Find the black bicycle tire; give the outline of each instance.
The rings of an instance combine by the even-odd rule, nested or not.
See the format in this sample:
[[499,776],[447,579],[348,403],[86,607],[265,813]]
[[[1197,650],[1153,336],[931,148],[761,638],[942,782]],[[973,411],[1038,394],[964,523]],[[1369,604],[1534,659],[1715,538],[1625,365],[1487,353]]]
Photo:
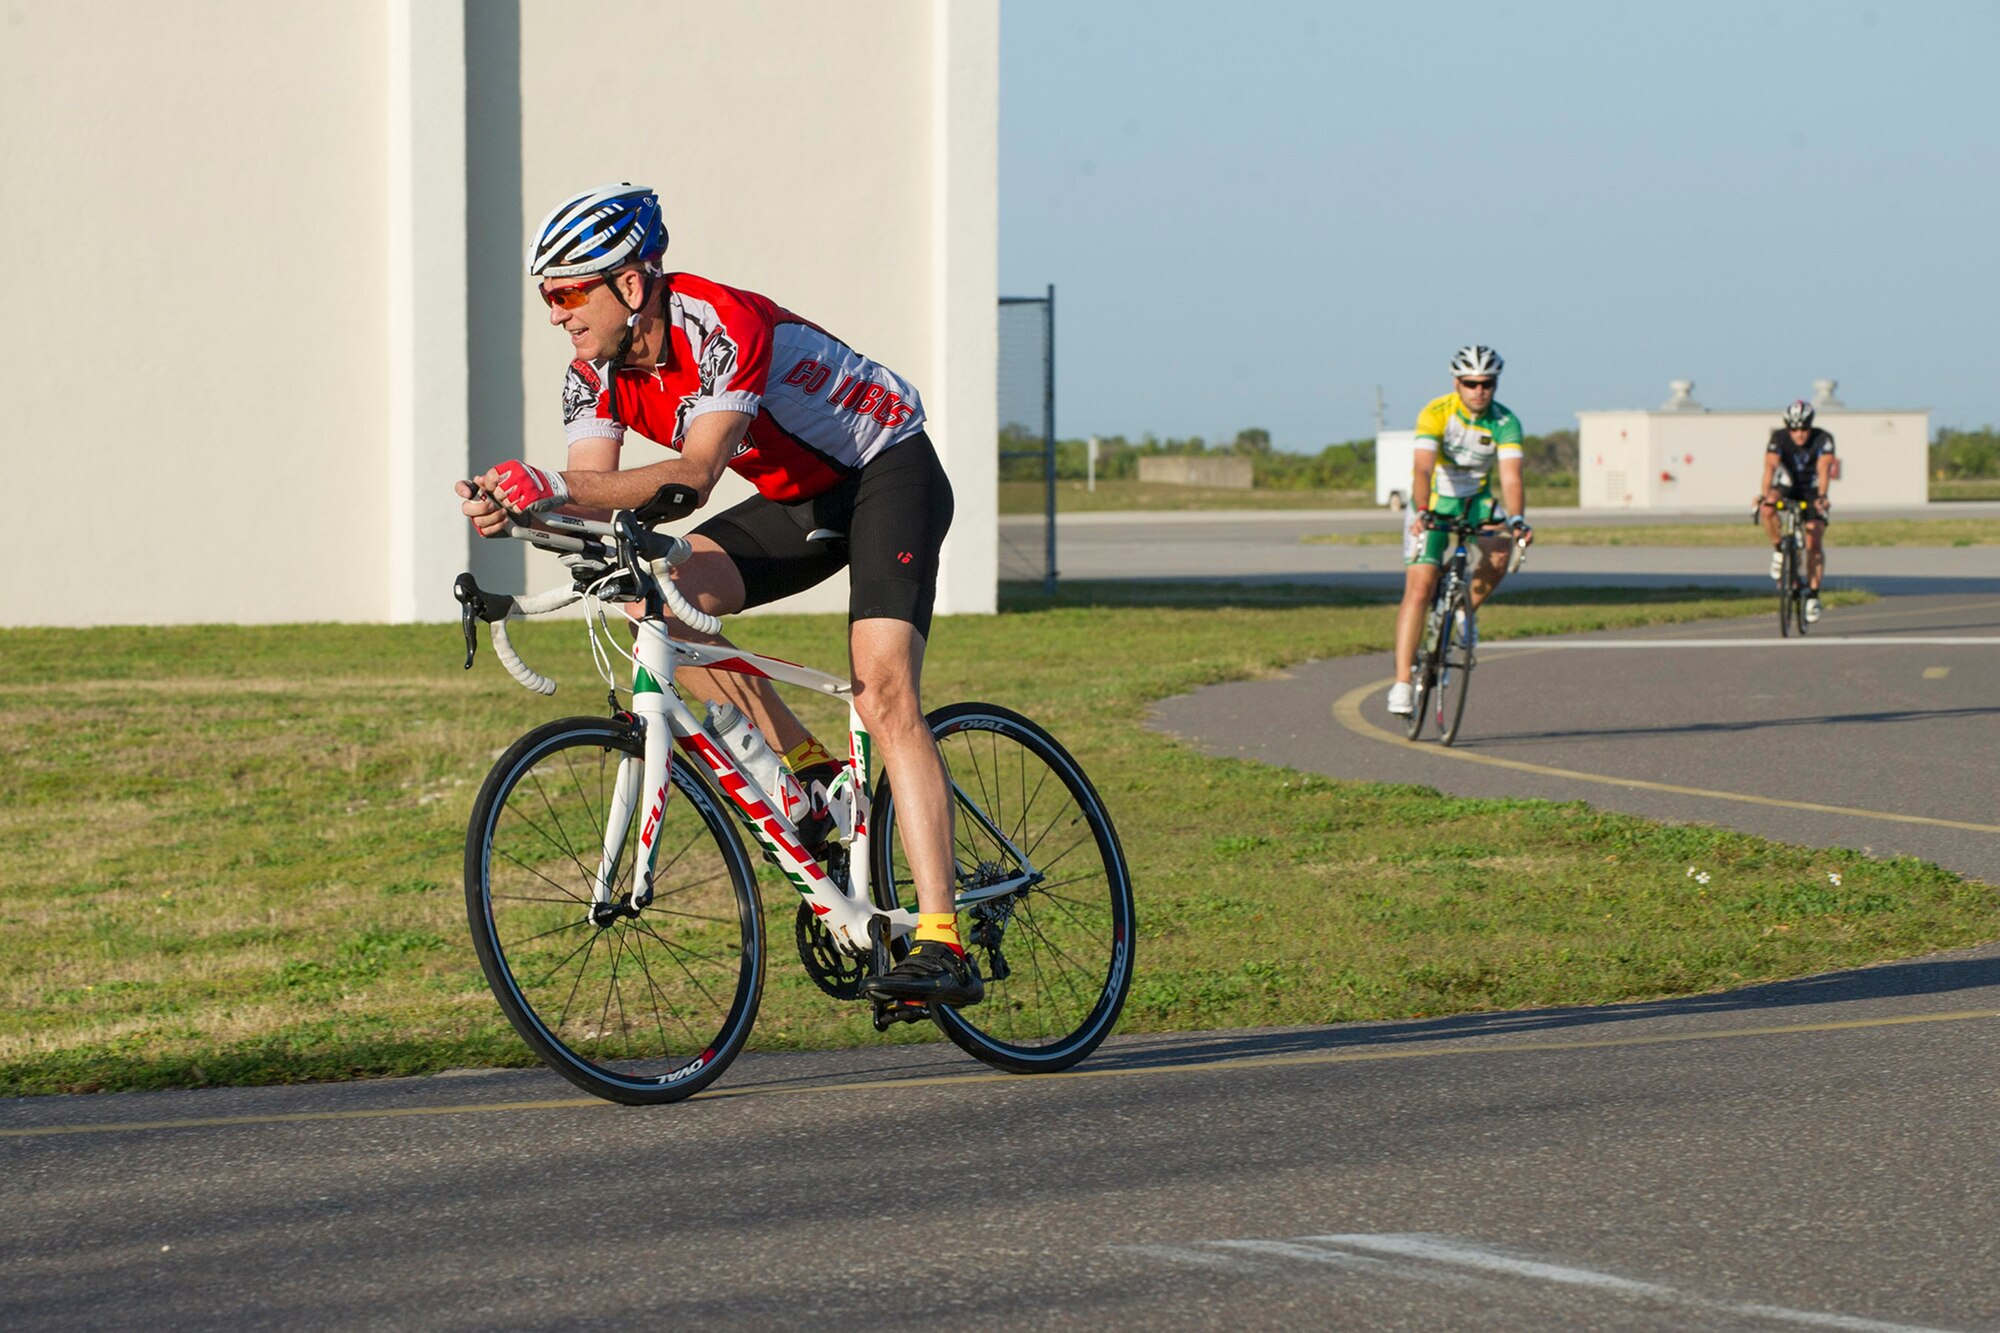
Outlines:
[[691,765],[679,753],[672,756],[671,779],[676,796],[696,810],[729,876],[743,946],[734,992],[713,1040],[659,1073],[638,1077],[604,1066],[565,1042],[542,1017],[511,970],[491,902],[491,864],[496,827],[510,795],[537,763],[568,748],[615,750],[634,757],[642,755],[642,736],[633,725],[595,716],[554,720],[523,735],[502,754],[482,785],[468,824],[465,873],[468,918],[479,963],[505,1017],[533,1052],[572,1084],[604,1099],[628,1105],[657,1105],[683,1100],[711,1084],[738,1055],[753,1029],[761,999],[764,942],[755,871],[733,823]]
[[[1440,701],[1440,741],[1441,746],[1450,747],[1459,734],[1466,702],[1474,659],[1468,642],[1463,660],[1456,668],[1458,674],[1455,701]],[[1455,594],[1447,610],[1441,648],[1445,663],[1444,678],[1448,682],[1453,670],[1450,659],[1452,637],[1451,628],[1459,615],[1464,615],[1469,628],[1472,614],[1468,590],[1462,583],[1454,590]],[[1443,717],[1448,702],[1451,714],[1450,727],[1444,726]],[[1447,684],[1447,695],[1452,692]]]
[[1441,581],[1425,610],[1425,618],[1420,627],[1420,638],[1412,672],[1412,711],[1405,720],[1405,738],[1414,742],[1421,736],[1430,696],[1437,680],[1437,665],[1440,646],[1433,628],[1435,624],[1441,624],[1431,612],[1438,602],[1444,586]]
[[1788,537],[1782,549],[1781,575],[1779,585],[1779,617],[1781,637],[1789,637],[1791,630],[1791,620],[1796,589],[1796,550]]
[[[991,1066],[1016,1073],[1048,1073],[1070,1068],[1091,1054],[1115,1027],[1133,980],[1136,939],[1136,910],[1128,865],[1108,810],[1078,763],[1046,729],[1020,714],[998,705],[964,702],[937,708],[926,716],[934,736],[941,741],[971,730],[1006,736],[1035,753],[1068,791],[1103,862],[1109,897],[1111,935],[1104,973],[1091,1006],[1072,1030],[1035,1045],[1004,1040],[980,1025],[978,1006],[967,1006],[964,1012],[945,1006],[933,1007],[933,1019],[946,1036],[967,1053]],[[885,773],[877,788],[871,808],[871,892],[878,907],[900,906],[894,878],[894,797]],[[1013,1003],[1002,983],[988,978],[986,1004],[1001,1006]],[[991,816],[1004,827],[1009,816],[996,810]],[[1038,933],[1030,917],[1028,939]],[[1069,909],[1057,907],[1057,913],[1075,918]]]

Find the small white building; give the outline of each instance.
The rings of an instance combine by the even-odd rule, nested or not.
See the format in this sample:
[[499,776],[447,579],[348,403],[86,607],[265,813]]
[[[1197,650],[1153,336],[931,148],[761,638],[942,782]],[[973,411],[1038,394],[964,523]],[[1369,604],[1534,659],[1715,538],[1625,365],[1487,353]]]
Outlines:
[[1398,512],[1406,509],[1410,501],[1410,493],[1413,477],[1416,431],[1412,430],[1379,430],[1376,437],[1376,463],[1375,502]]
[[[1694,401],[1692,381],[1675,380],[1670,399],[1657,410],[1579,411],[1579,503],[1586,508],[1637,508],[1748,511],[1756,492],[1769,433],[1780,425],[1782,405],[1746,410],[1711,410]],[[1930,429],[1929,410],[1863,410],[1848,408],[1835,397],[1836,381],[1819,379],[1814,385],[1815,424],[1830,432],[1836,440],[1836,500],[1891,506],[1925,504],[1928,498],[1927,464]]]

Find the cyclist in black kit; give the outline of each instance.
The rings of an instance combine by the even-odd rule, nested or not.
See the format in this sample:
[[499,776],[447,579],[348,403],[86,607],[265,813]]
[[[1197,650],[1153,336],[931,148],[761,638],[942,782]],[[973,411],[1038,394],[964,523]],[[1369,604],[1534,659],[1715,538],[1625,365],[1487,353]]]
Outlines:
[[[1776,505],[1782,500],[1804,500],[1809,504],[1804,523],[1809,591],[1804,610],[1807,623],[1817,622],[1822,614],[1819,594],[1824,566],[1823,532],[1830,519],[1830,487],[1835,455],[1835,440],[1827,431],[1813,427],[1814,407],[1802,400],[1796,400],[1784,411],[1783,426],[1770,432],[1757,504],[1774,547],[1770,577],[1781,578],[1780,528]],[[1781,485],[1776,475],[1781,468],[1787,480]]]

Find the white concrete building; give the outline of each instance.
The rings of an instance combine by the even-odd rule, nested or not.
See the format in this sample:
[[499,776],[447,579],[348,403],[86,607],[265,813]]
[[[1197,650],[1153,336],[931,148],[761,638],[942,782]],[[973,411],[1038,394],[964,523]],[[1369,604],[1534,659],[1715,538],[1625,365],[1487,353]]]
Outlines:
[[[449,483],[509,456],[562,462],[558,391],[568,354],[521,271],[527,231],[560,197],[606,180],[631,179],[660,189],[672,235],[668,265],[767,293],[918,384],[959,501],[940,586],[940,612],[991,612],[995,595],[998,0],[885,0],[838,13],[813,0],[707,5],[677,0],[182,0],[74,0],[12,6],[0,31],[0,235],[34,284],[34,311],[0,325],[0,418],[16,516],[0,586],[0,625],[455,618],[450,580],[468,564],[497,588],[546,583],[517,543],[477,543],[457,514]],[[845,586],[827,585],[792,605],[844,608]],[[626,463],[652,461],[654,446],[633,437]]]
[[[1745,410],[1711,410],[1694,401],[1692,381],[1673,381],[1671,398],[1657,410],[1579,411],[1579,503],[1586,508],[1642,508],[1738,511],[1748,514],[1760,478],[1766,442],[1779,423],[1784,404]],[[1930,431],[1928,410],[1853,410],[1834,397],[1835,381],[1815,381],[1816,423],[1835,437],[1839,471],[1833,493],[1838,501],[1886,506],[1924,504],[1928,498],[1927,462]]]

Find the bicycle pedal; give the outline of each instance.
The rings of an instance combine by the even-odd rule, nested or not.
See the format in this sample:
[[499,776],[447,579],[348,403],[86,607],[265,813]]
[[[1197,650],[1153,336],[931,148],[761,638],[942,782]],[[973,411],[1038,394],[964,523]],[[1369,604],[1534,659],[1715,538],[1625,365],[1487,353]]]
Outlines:
[[875,999],[873,1020],[876,1031],[882,1032],[899,1023],[914,1023],[928,1021],[932,1016],[930,1007],[922,1002]]

